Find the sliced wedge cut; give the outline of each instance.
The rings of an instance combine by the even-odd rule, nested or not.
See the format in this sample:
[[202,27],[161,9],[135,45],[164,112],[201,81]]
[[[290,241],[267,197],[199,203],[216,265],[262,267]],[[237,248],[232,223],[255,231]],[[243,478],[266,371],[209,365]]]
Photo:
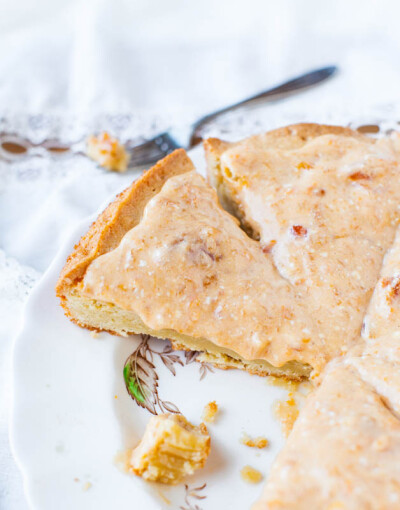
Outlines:
[[200,359],[210,361],[223,368],[240,367],[253,373],[281,375],[294,379],[308,378],[312,368],[318,369],[326,363],[328,354],[315,345],[317,331],[291,285],[279,275],[267,253],[239,227],[237,220],[220,207],[216,193],[193,168],[191,161],[183,151],[177,151],[150,170],[112,203],[81,240],[68,260],[57,285],[57,291],[67,315],[81,326],[122,335],[144,333],[170,340],[175,348],[201,351]]

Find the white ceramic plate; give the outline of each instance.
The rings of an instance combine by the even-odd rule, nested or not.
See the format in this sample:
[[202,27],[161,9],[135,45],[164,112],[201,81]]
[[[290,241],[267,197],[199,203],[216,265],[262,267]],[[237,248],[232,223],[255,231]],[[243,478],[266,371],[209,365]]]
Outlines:
[[[231,510],[249,508],[259,495],[262,485],[248,485],[241,479],[240,471],[243,466],[249,464],[266,474],[283,441],[279,424],[272,418],[272,402],[286,394],[284,389],[268,385],[265,379],[234,370],[207,372],[200,381],[201,365],[195,362],[181,365],[177,362],[172,363],[175,376],[157,354],[152,355],[159,379],[158,394],[160,399],[174,403],[189,420],[199,424],[204,405],[214,399],[221,409],[216,422],[208,427],[212,437],[212,448],[206,467],[187,480],[188,489],[183,485],[173,488],[145,483],[140,479],[119,470],[114,460],[117,453],[137,444],[151,415],[132,400],[126,391],[122,373],[125,361],[140,343],[140,337],[120,338],[103,333],[96,338],[67,320],[55,295],[54,286],[66,258],[81,235],[86,232],[93,218],[88,218],[75,229],[30,297],[25,310],[23,327],[15,342],[14,357],[14,401],[11,437],[14,454],[23,473],[26,494],[32,508],[43,510],[75,510],[129,508],[137,510],[167,509],[204,510],[227,508]],[[263,435],[269,439],[271,445],[262,451],[242,445],[239,440],[243,432],[254,436]],[[202,153],[198,150],[190,154],[201,172],[204,168]],[[152,350],[162,351],[166,344],[158,340],[150,340]],[[180,353],[180,358],[184,364],[187,359]]]

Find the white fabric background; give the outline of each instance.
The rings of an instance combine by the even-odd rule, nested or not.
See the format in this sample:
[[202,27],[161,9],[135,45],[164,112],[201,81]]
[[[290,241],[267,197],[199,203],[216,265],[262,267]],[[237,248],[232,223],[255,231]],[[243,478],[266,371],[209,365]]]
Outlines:
[[191,116],[257,91],[287,76],[330,61],[340,62],[347,79],[344,89],[349,100],[361,103],[397,97],[399,67],[397,63],[400,47],[398,24],[400,5],[396,0],[338,0],[334,2],[283,0],[278,1],[258,0],[204,0],[200,2],[180,0],[90,0],[65,2],[60,0],[17,0],[13,2],[2,1],[0,16],[1,55],[0,62],[0,105],[11,110],[44,112],[50,109],[62,110],[66,108],[87,113],[95,110],[124,112],[138,109],[149,113]]
[[[189,122],[199,115],[252,94],[313,67],[334,63],[341,67],[338,76],[326,85],[284,103],[266,107],[215,125],[214,132],[234,137],[291,120],[342,121],[353,116],[369,122],[386,115],[399,118],[400,92],[400,31],[398,26],[400,3],[395,0],[337,0],[333,2],[286,0],[213,0],[192,1],[184,0],[92,0],[67,2],[59,0],[0,0],[0,130],[13,130],[37,139],[57,133],[69,138],[97,127],[111,127],[124,136],[148,134],[166,126]],[[98,208],[105,199],[130,181],[133,174],[121,176],[102,171],[80,156],[57,162],[37,159],[15,164],[0,164],[0,510],[25,510],[21,480],[10,454],[7,431],[10,400],[10,346],[17,325],[21,320],[22,305],[33,284],[47,267],[69,227]],[[113,118],[101,114],[124,114]],[[40,113],[44,118],[30,116]]]

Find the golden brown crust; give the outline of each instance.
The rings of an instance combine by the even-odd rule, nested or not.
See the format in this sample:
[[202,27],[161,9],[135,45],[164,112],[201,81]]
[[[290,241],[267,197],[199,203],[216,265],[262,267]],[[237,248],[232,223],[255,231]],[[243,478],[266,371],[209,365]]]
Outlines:
[[304,141],[327,134],[331,134],[349,136],[364,137],[359,132],[347,127],[332,125],[328,125],[313,123],[301,123],[297,124],[294,124],[273,130],[267,133],[270,138],[286,138],[294,135]]
[[[361,139],[365,136],[350,128],[339,126],[310,123],[300,123],[287,126],[270,131],[265,134],[265,139],[271,142],[271,145],[279,141],[284,140],[286,144],[294,143],[295,139],[298,142],[305,142],[313,138],[327,134],[331,134],[356,137]],[[208,138],[203,143],[207,160],[215,161],[230,147],[236,144],[231,143],[215,138]],[[261,135],[255,135],[256,137]]]
[[220,157],[221,154],[230,147],[233,143],[228,142],[221,140],[217,138],[209,138],[205,140],[204,139],[203,144],[206,154],[206,155],[211,154],[215,157]]
[[95,258],[115,248],[120,242],[125,233],[139,223],[144,209],[149,200],[158,193],[168,178],[190,171],[194,169],[193,163],[183,149],[178,149],[160,161],[146,172],[129,187],[117,196],[99,216],[91,226],[87,234],[82,237],[67,260],[58,280],[56,287],[57,296],[64,300],[66,292],[83,277],[88,266]]

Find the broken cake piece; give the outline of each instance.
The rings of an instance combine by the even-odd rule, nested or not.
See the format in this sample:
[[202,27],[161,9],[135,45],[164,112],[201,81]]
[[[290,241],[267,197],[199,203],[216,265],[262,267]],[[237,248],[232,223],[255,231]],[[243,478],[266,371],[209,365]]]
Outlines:
[[151,418],[146,428],[145,433],[140,443],[129,455],[127,461],[127,470],[132,472],[146,480],[168,484],[178,484],[184,478],[192,474],[198,469],[203,467],[209,454],[210,448],[210,437],[204,423],[197,428],[187,421],[185,417],[179,414],[162,414]]

